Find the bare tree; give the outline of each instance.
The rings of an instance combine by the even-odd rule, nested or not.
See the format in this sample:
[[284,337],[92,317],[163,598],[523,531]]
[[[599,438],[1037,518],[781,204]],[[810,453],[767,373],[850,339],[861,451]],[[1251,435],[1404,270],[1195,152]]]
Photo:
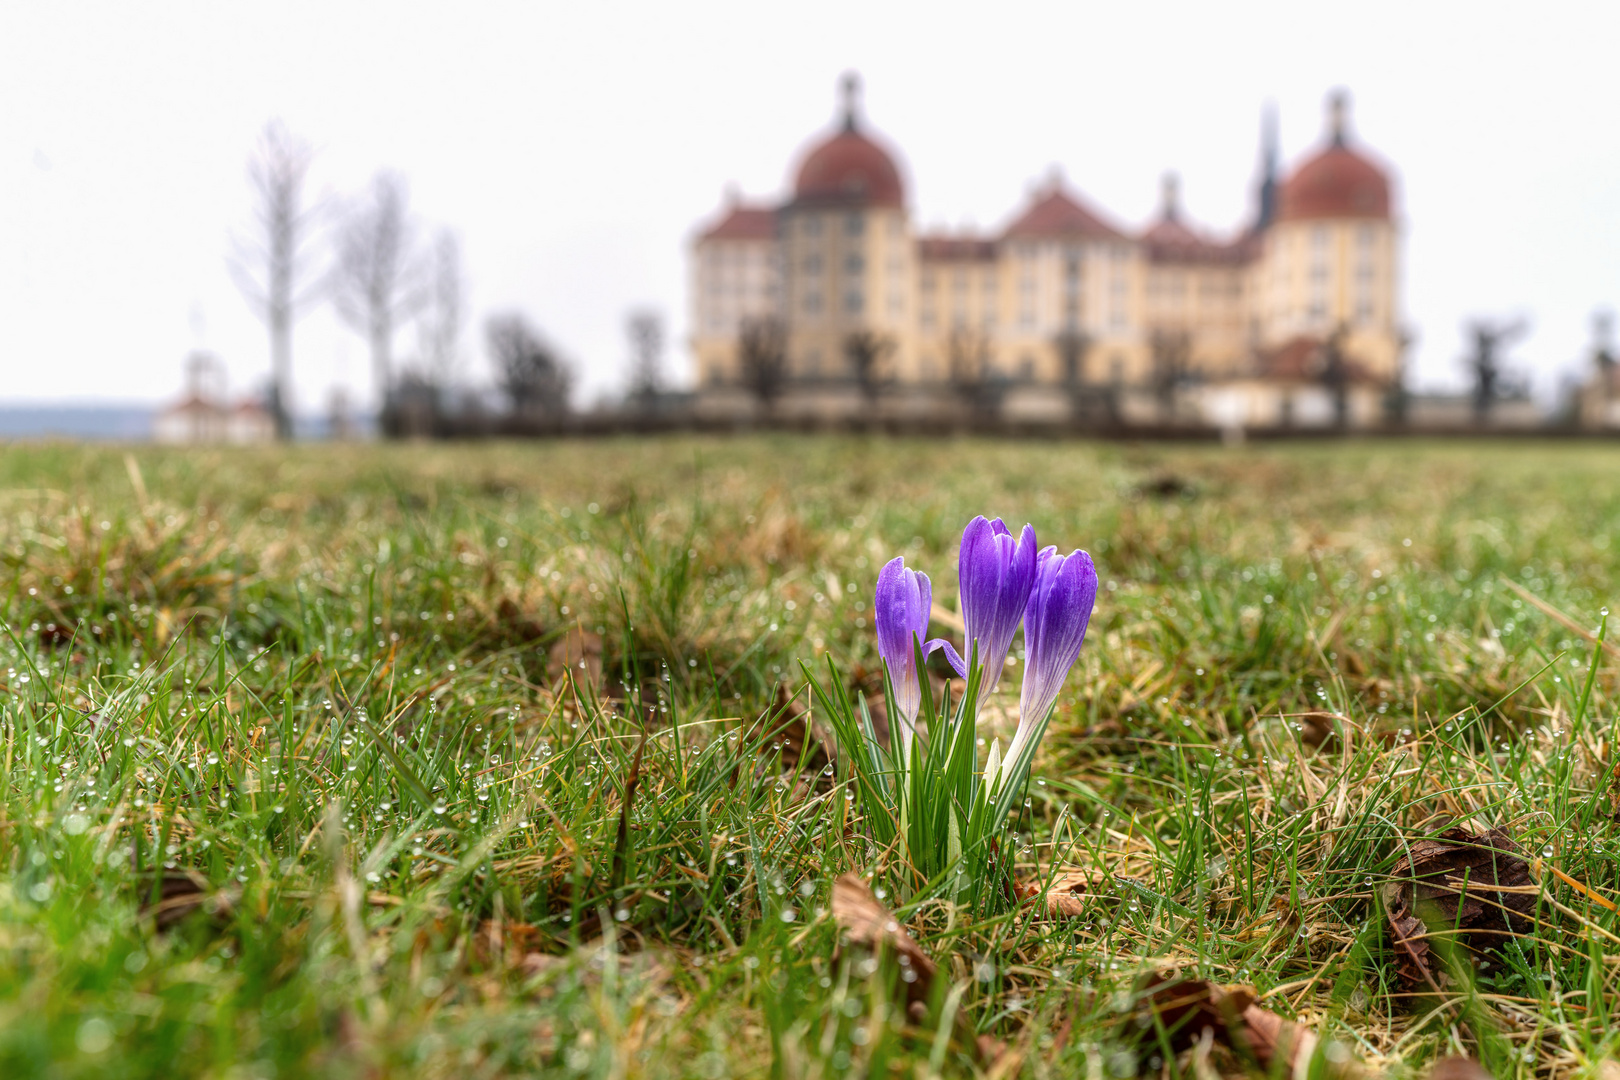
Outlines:
[[631,311],[626,321],[626,330],[631,352],[631,399],[643,404],[649,404],[659,396],[663,389],[662,365],[665,340],[663,321],[658,312],[649,309]]
[[739,330],[738,351],[740,373],[743,381],[756,398],[767,415],[772,414],[784,384],[786,373],[786,330],[781,320],[771,316],[743,319]]
[[870,330],[863,329],[850,332],[845,338],[843,344],[844,354],[869,409],[873,408],[887,378],[885,363],[896,347],[893,339],[887,335]]
[[1070,420],[1078,423],[1086,413],[1090,391],[1087,385],[1086,361],[1093,344],[1091,337],[1083,331],[1071,325],[1055,335],[1053,339],[1053,346],[1058,358],[1062,381],[1070,400]]
[[371,354],[374,383],[386,420],[392,388],[393,348],[396,331],[421,306],[420,267],[415,255],[415,227],[409,214],[407,189],[403,177],[387,171],[375,176],[368,195],[350,207],[338,237],[332,296],[340,316],[367,339]]
[[994,411],[996,404],[995,383],[989,339],[986,335],[966,326],[957,326],[950,334],[946,346],[951,386],[974,413],[989,413]]
[[1592,349],[1593,362],[1599,376],[1607,381],[1617,364],[1613,342],[1613,314],[1607,311],[1597,311],[1592,317],[1591,323],[1593,340]]
[[1349,389],[1352,372],[1350,362],[1344,347],[1349,328],[1341,321],[1328,336],[1320,348],[1321,364],[1319,378],[1329,393],[1333,402],[1335,426],[1341,429],[1349,424]]
[[572,373],[555,348],[519,312],[490,317],[486,324],[486,342],[501,386],[510,400],[514,414],[523,419],[554,418],[568,413]]
[[428,273],[429,277],[418,319],[419,348],[428,381],[441,389],[449,387],[455,380],[460,357],[460,342],[465,311],[465,286],[458,240],[447,228],[439,232],[434,241]]
[[1513,341],[1524,334],[1527,328],[1522,321],[1502,323],[1486,319],[1474,319],[1467,324],[1467,332],[1472,340],[1471,354],[1463,360],[1474,380],[1473,405],[1476,423],[1487,423],[1493,406],[1504,390],[1504,352]]
[[443,430],[449,395],[458,363],[464,304],[464,289],[458,241],[449,230],[440,230],[424,260],[422,288],[416,314],[417,358],[402,365],[402,370],[393,380],[385,406],[384,423],[391,434],[410,437],[430,436]]
[[1159,401],[1163,419],[1168,419],[1174,405],[1176,389],[1186,381],[1190,374],[1191,338],[1187,331],[1166,330],[1154,330],[1150,338],[1153,386]]
[[1092,340],[1084,331],[1070,328],[1060,332],[1053,338],[1053,345],[1058,357],[1063,383],[1073,391],[1085,382],[1085,362],[1092,345]]
[[313,154],[307,143],[290,134],[280,121],[271,121],[265,128],[248,163],[247,173],[255,197],[252,237],[234,236],[229,263],[231,274],[253,311],[268,327],[272,369],[269,407],[275,420],[279,438],[292,438],[292,325],[320,290],[310,243],[315,239],[319,208],[304,205],[304,185]]

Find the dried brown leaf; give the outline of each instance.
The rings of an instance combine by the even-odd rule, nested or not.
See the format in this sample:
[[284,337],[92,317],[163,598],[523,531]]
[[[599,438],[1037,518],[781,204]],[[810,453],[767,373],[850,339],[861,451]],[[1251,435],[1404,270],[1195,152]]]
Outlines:
[[1475,1059],[1465,1056],[1452,1056],[1437,1061],[1433,1066],[1430,1073],[1430,1080],[1493,1080],[1492,1075]]
[[[849,944],[875,952],[888,952],[896,956],[903,970],[908,1015],[916,1022],[924,1019],[937,969],[935,964],[875,896],[866,883],[854,875],[845,873],[834,881],[831,908],[834,919],[842,928]],[[959,1011],[956,1020],[956,1041],[983,1064],[995,1061],[1005,1053],[1005,1044],[987,1036],[976,1036]]]
[[1045,893],[1045,902],[1048,911],[1052,916],[1062,918],[1079,917],[1086,913],[1088,902],[1094,898],[1093,889],[1096,884],[1090,876],[1080,871],[1068,871],[1056,877]]
[[926,1002],[937,967],[892,915],[877,899],[864,881],[852,874],[845,873],[834,881],[831,909],[834,918],[844,930],[850,943],[862,946],[874,952],[887,951],[905,959],[905,963],[916,975],[916,980],[907,984],[908,1000]]
[[[1247,1056],[1261,1071],[1274,1072],[1279,1068],[1297,1076],[1304,1076],[1319,1042],[1313,1030],[1258,1005],[1250,987],[1222,986],[1206,980],[1182,979],[1163,973],[1150,978],[1139,999],[1140,1005],[1131,1022],[1140,1041],[1156,1039],[1161,1028],[1166,1033],[1172,1049],[1178,1052],[1191,1048],[1208,1034],[1241,1056]],[[1339,1076],[1358,1074],[1360,1068],[1344,1054],[1332,1053],[1328,1060]]]
[[1415,840],[1396,865],[1382,893],[1400,975],[1409,986],[1425,986],[1438,990],[1447,984],[1449,975],[1435,964],[1429,941],[1431,931],[1449,933],[1453,927],[1462,932],[1462,943],[1475,952],[1498,947],[1507,936],[1525,933],[1533,926],[1534,894],[1511,891],[1533,886],[1529,868],[1514,841],[1500,828],[1478,834],[1454,827],[1433,838]]
[[[229,920],[239,895],[236,890],[217,890],[201,875],[189,870],[163,871],[155,882],[150,878],[141,886],[148,898],[143,904],[140,915],[153,917],[156,929],[161,931],[170,929],[198,910],[204,910],[218,922]],[[156,884],[156,899],[152,898],[153,884]]]
[[577,685],[597,688],[601,687],[602,671],[603,638],[576,625],[568,628],[549,650],[547,670],[549,678],[555,683],[567,671]]

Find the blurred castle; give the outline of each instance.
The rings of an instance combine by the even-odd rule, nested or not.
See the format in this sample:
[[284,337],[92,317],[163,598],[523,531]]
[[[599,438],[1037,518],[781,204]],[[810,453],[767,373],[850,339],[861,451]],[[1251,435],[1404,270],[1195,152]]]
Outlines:
[[1185,219],[1174,178],[1166,177],[1158,219],[1139,232],[1114,223],[1054,174],[998,233],[919,235],[910,216],[900,168],[860,119],[857,79],[845,76],[839,124],[804,154],[790,198],[780,204],[753,204],[733,197],[692,245],[692,343],[700,386],[696,407],[711,416],[924,418],[975,412],[1013,421],[1137,424],[1207,424],[1221,427],[1364,426],[1382,422],[1399,386],[1404,340],[1398,317],[1399,247],[1389,174],[1352,140],[1344,94],[1330,97],[1324,145],[1285,176],[1279,174],[1274,125],[1267,119],[1253,221],[1237,235],[1219,239]]

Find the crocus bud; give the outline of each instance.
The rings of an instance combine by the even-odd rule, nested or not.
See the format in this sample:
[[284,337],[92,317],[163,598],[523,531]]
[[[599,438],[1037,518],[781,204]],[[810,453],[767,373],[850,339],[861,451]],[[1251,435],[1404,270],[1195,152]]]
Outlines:
[[1029,741],[1044,732],[1046,721],[1065,679],[1080,653],[1096,597],[1097,577],[1090,555],[1078,549],[1067,556],[1058,555],[1054,546],[1040,552],[1035,579],[1024,617],[1026,662],[1023,674],[1019,726],[1003,760],[1009,764],[1017,762]]
[[970,659],[976,651],[983,668],[980,701],[996,688],[1020,621],[1024,616],[1036,574],[1037,545],[1033,526],[1026,524],[1016,539],[999,517],[992,521],[978,515],[964,529],[959,560],[960,603],[965,629],[964,649]]
[[926,574],[905,567],[903,557],[896,557],[882,568],[876,585],[873,614],[880,655],[888,670],[895,701],[908,728],[913,728],[922,701],[916,661],[916,645],[926,637],[931,609],[931,582]]

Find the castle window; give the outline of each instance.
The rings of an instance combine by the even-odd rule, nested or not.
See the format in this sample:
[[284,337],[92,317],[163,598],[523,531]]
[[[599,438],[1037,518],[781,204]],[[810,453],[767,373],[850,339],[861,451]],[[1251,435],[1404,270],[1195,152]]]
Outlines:
[[822,270],[822,263],[821,256],[814,253],[806,257],[804,264],[804,269],[807,274],[814,275],[820,274]]
[[817,315],[821,312],[822,306],[822,297],[820,293],[812,291],[806,294],[804,300],[804,311],[810,315]]
[[863,272],[864,266],[864,258],[858,253],[850,253],[845,260],[845,267],[846,273],[853,275],[858,275]]
[[822,226],[820,218],[818,215],[811,214],[806,216],[803,222],[803,230],[805,235],[809,237],[819,237],[822,232]]
[[845,293],[844,304],[846,312],[852,314],[860,314],[863,308],[863,296],[861,292],[854,290]]
[[860,236],[864,230],[864,219],[862,215],[858,213],[851,213],[846,215],[844,224],[845,228],[845,234],[849,236]]

